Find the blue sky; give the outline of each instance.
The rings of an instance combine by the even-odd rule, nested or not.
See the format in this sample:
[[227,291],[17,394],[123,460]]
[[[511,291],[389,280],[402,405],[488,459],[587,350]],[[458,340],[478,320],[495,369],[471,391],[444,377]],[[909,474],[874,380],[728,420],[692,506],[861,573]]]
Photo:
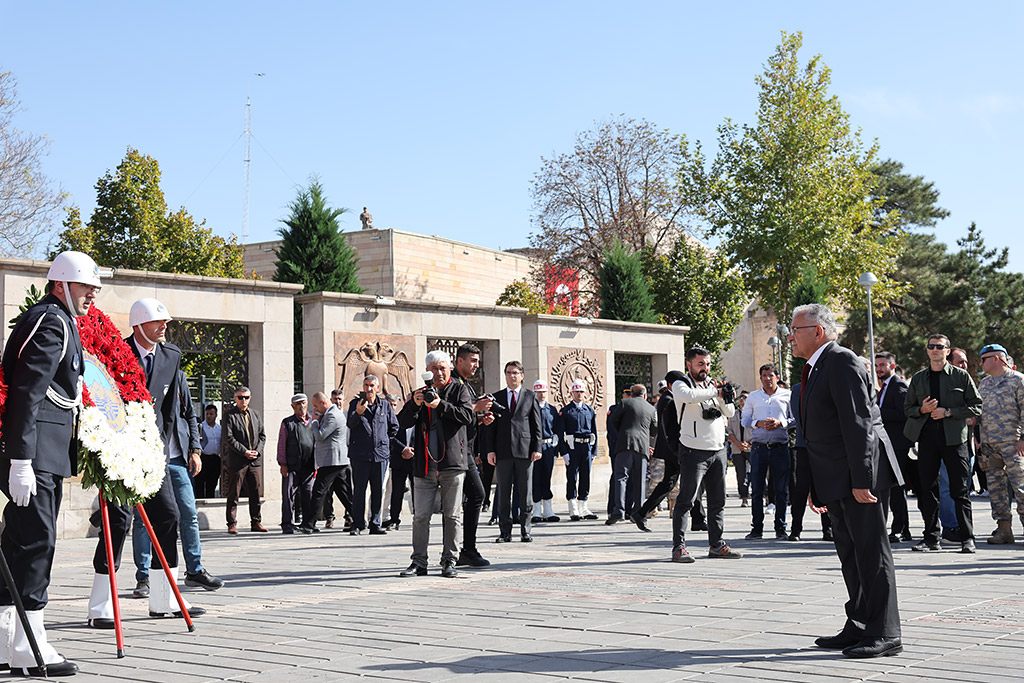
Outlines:
[[804,58],[819,52],[832,71],[832,89],[867,139],[878,138],[881,152],[935,183],[951,216],[936,229],[939,239],[951,244],[976,220],[990,245],[1011,247],[1011,268],[1024,271],[1024,250],[1013,251],[1021,217],[1016,202],[1022,153],[1022,4],[747,2],[723,4],[673,2],[355,3],[338,2],[244,3],[0,2],[0,68],[15,72],[24,109],[16,124],[53,140],[45,171],[64,186],[87,218],[93,209],[96,180],[133,146],[159,160],[169,207],[185,206],[220,234],[242,233],[244,109],[251,95],[253,128],[249,241],[273,239],[298,186],[317,173],[332,204],[352,209],[342,227],[356,229],[361,208],[368,205],[378,227],[434,234],[497,248],[524,246],[531,229],[530,181],[542,157],[570,150],[575,134],[617,114],[644,119],[715,148],[715,130],[725,117],[751,122],[757,109],[755,78],[785,30],[804,32]]

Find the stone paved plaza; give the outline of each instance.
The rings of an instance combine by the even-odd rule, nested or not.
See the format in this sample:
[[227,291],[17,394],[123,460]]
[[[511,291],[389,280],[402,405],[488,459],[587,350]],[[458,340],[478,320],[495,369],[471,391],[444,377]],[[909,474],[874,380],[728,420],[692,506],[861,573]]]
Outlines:
[[[911,552],[907,543],[895,550],[905,654],[878,660],[850,660],[812,646],[815,635],[836,633],[842,625],[843,588],[837,559],[813,518],[803,542],[741,540],[749,524],[749,510],[730,497],[726,517],[727,536],[746,556],[738,561],[705,558],[705,533],[687,534],[697,563],[684,565],[670,563],[670,523],[664,512],[650,522],[655,532],[646,535],[627,522],[608,528],[601,521],[537,525],[534,544],[493,544],[496,527],[483,527],[480,548],[495,563],[490,569],[462,571],[458,579],[440,578],[434,542],[430,577],[401,579],[396,574],[409,564],[410,529],[383,536],[350,536],[334,529],[314,536],[241,533],[235,538],[220,530],[203,532],[205,566],[229,583],[219,592],[188,591],[189,600],[210,610],[190,635],[181,620],[149,619],[146,600],[123,599],[122,606],[128,657],[116,660],[113,631],[94,631],[85,626],[94,539],[60,541],[47,616],[51,637],[83,670],[76,680],[185,681],[334,681],[363,680],[442,681],[471,676],[473,681],[548,681],[558,679],[652,683],[691,679],[718,681],[776,680],[781,681],[1020,681],[1024,672],[1024,546],[979,546],[978,554]],[[978,536],[992,529],[986,498],[974,498]],[[118,579],[122,596],[134,586],[129,543]],[[263,521],[274,521],[277,512],[267,505]],[[431,538],[439,540],[440,525],[433,525]]]

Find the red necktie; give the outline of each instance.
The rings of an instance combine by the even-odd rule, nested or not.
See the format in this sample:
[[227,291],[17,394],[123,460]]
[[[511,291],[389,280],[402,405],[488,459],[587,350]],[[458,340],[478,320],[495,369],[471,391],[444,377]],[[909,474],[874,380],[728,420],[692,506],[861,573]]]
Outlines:
[[884,390],[885,390],[886,382],[883,382],[881,387],[877,394],[876,399],[876,403],[880,406]]
[[803,403],[806,387],[810,372],[813,366],[809,364],[805,363],[805,364],[802,370],[801,379],[801,402],[800,407],[803,412],[804,401]]
[[510,390],[510,394],[511,398],[510,403],[510,411],[514,413],[516,406],[517,401],[516,398],[516,394],[514,390]]

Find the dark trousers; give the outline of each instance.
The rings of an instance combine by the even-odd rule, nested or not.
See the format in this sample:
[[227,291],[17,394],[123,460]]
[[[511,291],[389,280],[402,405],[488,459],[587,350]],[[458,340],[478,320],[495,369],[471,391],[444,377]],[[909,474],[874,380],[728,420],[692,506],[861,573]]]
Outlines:
[[645,518],[669,495],[679,481],[680,473],[678,457],[671,456],[664,459],[665,469],[663,479],[659,482],[651,492],[647,499],[637,512],[638,516]]
[[474,460],[471,458],[463,483],[463,543],[462,547],[463,551],[475,552],[478,526],[485,495],[485,491],[481,476]]
[[390,464],[392,489],[390,503],[390,519],[393,524],[401,521],[401,513],[404,506],[404,496],[407,484],[412,491],[413,459],[393,458]]
[[[45,472],[35,471],[37,493],[31,497],[28,505],[23,508],[8,501],[3,514],[5,524],[0,540],[0,546],[9,565],[16,585],[26,610],[36,611],[44,608],[48,601],[48,588],[54,556],[56,537],[56,523],[61,503],[63,477]],[[5,461],[0,469],[0,490],[9,498],[9,461]],[[0,581],[0,605],[13,605],[13,598],[5,582]]]
[[750,463],[750,452],[733,451],[732,456],[732,460],[735,472],[738,493],[741,499],[749,499],[749,490],[748,479]]
[[370,512],[369,527],[378,528],[381,523],[383,494],[388,462],[374,462],[352,459],[351,464],[353,487],[351,512],[353,519],[353,528],[363,529],[367,528],[366,511],[366,490],[368,484],[370,489]]
[[[809,496],[812,480],[808,456],[805,447],[797,447],[792,450],[792,465],[790,487],[791,512],[792,516],[790,529],[792,534],[798,536],[802,533],[803,528],[802,524]],[[830,520],[827,514],[819,515],[823,533],[831,528]]]
[[[143,507],[149,519],[169,567],[177,567],[178,563],[177,543],[178,537],[179,512],[174,494],[170,475],[165,475],[161,487],[155,495],[144,503]],[[124,542],[131,528],[132,518],[132,507],[108,505],[108,511],[115,572],[119,568]],[[99,574],[108,574],[105,540],[101,530],[94,556],[94,571]],[[150,569],[162,571],[158,555],[154,552],[151,557]],[[98,516],[98,510],[94,517]]]
[[289,474],[282,477],[282,528],[289,529],[294,528],[295,520],[297,511],[301,513],[302,521],[314,515],[312,505],[312,495],[315,477],[315,470],[311,462],[306,466],[300,466],[293,470],[289,468]]
[[542,449],[542,458],[533,464],[533,501],[539,501],[548,500],[553,498],[553,494],[551,490],[551,481],[556,455],[556,449],[552,446],[544,446]]
[[322,508],[325,519],[330,520],[334,519],[331,497],[332,492],[336,494],[347,512],[351,515],[352,507],[351,469],[349,465],[337,465],[333,466],[325,466],[318,468],[314,482],[312,505],[313,515],[308,519],[303,521],[303,526],[314,528]]
[[910,488],[909,483],[911,479],[907,478],[907,471],[909,467],[904,466],[904,461],[909,461],[907,448],[896,453],[898,462],[904,475],[904,481],[909,482],[907,486],[894,485],[890,490],[890,497],[889,502],[891,514],[891,533],[899,535],[904,534],[910,536],[909,513],[906,491]]
[[216,488],[221,476],[221,460],[218,454],[207,454],[205,453],[201,455],[201,462],[202,466],[199,474],[192,478],[195,498],[199,499],[212,498],[216,497]]
[[918,450],[918,467],[920,488],[918,492],[918,505],[924,520],[924,540],[930,543],[939,543],[939,515],[938,476],[940,463],[945,463],[949,477],[950,493],[962,539],[974,539],[971,504],[968,495],[971,466],[966,443],[951,446],[945,444],[942,430],[922,429]]
[[623,451],[615,454],[613,461],[613,473],[611,495],[610,515],[622,517],[633,512],[627,508],[627,491],[631,490],[633,495],[631,497],[636,507],[642,505],[644,495],[647,460],[646,454],[630,451]]
[[569,462],[566,469],[566,500],[576,499],[587,502],[589,496],[591,472],[591,458],[589,454],[589,447],[582,449],[577,449],[570,453]]
[[479,466],[479,472],[482,485],[484,489],[484,501],[483,505],[485,508],[491,506],[491,495],[492,485],[494,481],[495,466],[490,465],[484,456]]
[[263,494],[262,485],[262,465],[246,465],[239,469],[228,468],[228,479],[226,496],[227,500],[226,507],[226,520],[229,527],[237,524],[237,507],[243,486],[247,486],[249,494],[249,510],[251,523],[259,523],[261,519],[261,507],[260,498]]
[[673,509],[673,547],[683,546],[685,542],[684,532],[691,510],[698,497],[702,484],[707,494],[707,518],[709,545],[714,548],[721,543],[723,535],[727,462],[725,448],[715,451],[697,450],[679,446],[680,491]]
[[901,637],[893,558],[886,528],[888,491],[875,492],[879,502],[866,504],[858,503],[852,496],[827,503],[828,514],[832,525],[835,547],[841,563],[842,572],[848,593],[846,612],[848,619],[865,624],[865,637]]
[[790,456],[788,443],[766,445],[756,444],[752,445],[750,478],[752,502],[752,531],[763,531],[764,521],[764,498],[767,474],[770,467],[772,476],[773,492],[772,499],[775,505],[775,531],[786,531],[786,517],[787,493],[790,465]]
[[[528,458],[507,457],[496,461],[497,486],[496,503],[499,513],[499,532],[504,536],[510,536],[514,520],[519,522],[522,534],[529,534],[531,530],[532,496],[532,461]],[[518,511],[513,520],[513,482],[518,486]]]

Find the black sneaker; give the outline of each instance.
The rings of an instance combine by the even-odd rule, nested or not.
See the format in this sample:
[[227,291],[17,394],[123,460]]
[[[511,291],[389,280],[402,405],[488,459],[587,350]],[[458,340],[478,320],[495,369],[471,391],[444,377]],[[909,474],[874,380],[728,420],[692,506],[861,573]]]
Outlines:
[[463,549],[460,553],[459,557],[456,563],[457,566],[485,567],[490,565],[489,561],[482,557],[478,551],[471,551]]
[[763,532],[758,530],[753,530],[745,536],[745,540],[754,540],[763,538]]
[[787,540],[788,536],[787,532],[784,530],[775,530],[775,538],[778,540]]
[[148,598],[150,595],[150,584],[148,579],[145,579],[138,581],[132,595],[133,598]]
[[408,568],[399,573],[399,577],[427,576],[427,568],[412,562]]
[[224,581],[216,577],[209,574],[204,568],[198,572],[193,574],[186,573],[184,582],[186,586],[193,587],[201,587],[207,590],[212,591],[219,589],[224,585]]

